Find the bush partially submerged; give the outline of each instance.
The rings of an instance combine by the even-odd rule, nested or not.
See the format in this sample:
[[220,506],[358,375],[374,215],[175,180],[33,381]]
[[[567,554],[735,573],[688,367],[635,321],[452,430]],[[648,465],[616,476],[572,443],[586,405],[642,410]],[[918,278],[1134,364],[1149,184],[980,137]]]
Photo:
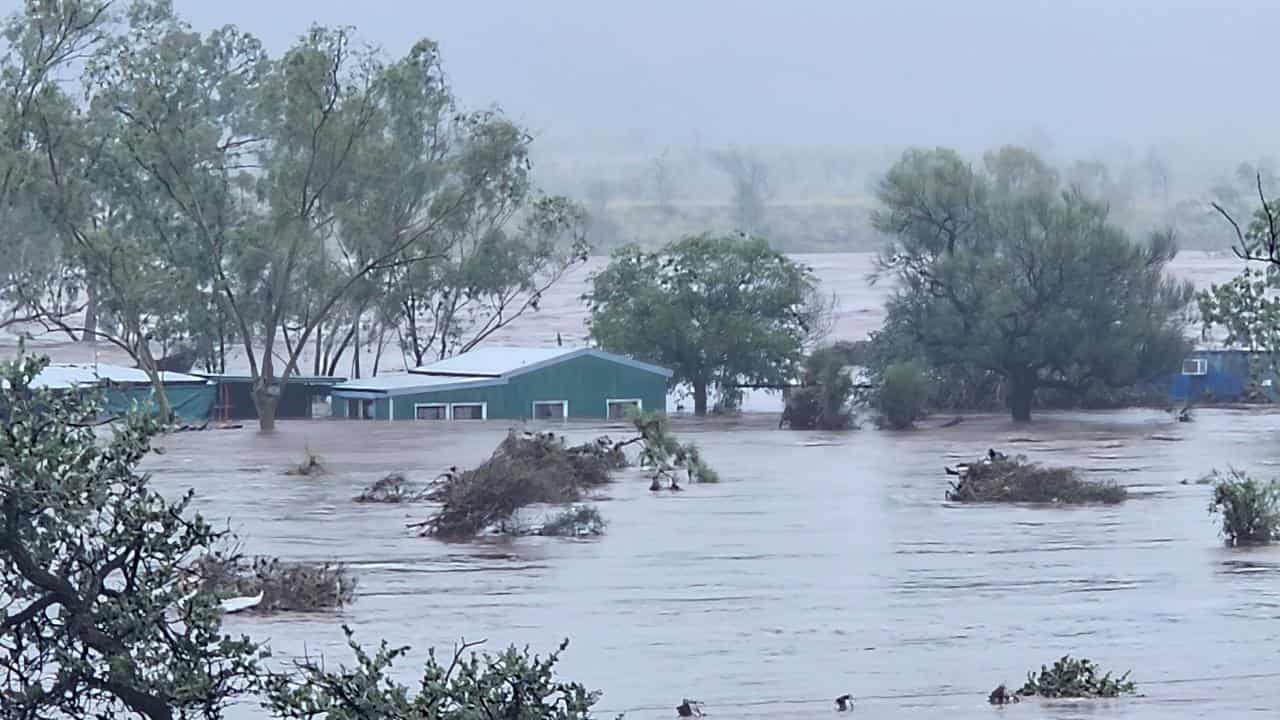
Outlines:
[[1209,508],[1210,513],[1222,513],[1222,534],[1230,545],[1268,543],[1280,536],[1280,484],[1273,480],[1265,482],[1255,480],[1242,471],[1231,469],[1225,477],[1215,472],[1210,476],[1214,483],[1214,496]]
[[284,562],[276,558],[256,558],[248,563],[238,556],[209,555],[196,562],[192,569],[199,591],[213,593],[220,600],[236,597],[254,597],[261,593],[263,598],[253,611],[265,613],[283,611],[313,612],[340,608],[353,600],[356,582],[343,563]]
[[846,369],[849,364],[852,352],[848,343],[839,343],[835,345],[817,349],[805,361],[802,387],[791,390],[786,401],[780,425],[785,424],[792,429],[803,430],[845,430],[854,426],[854,418],[850,405],[854,392],[854,381]]
[[301,476],[315,476],[327,474],[328,471],[321,457],[309,448],[305,449],[303,458],[300,463],[286,471],[286,475]]
[[946,495],[948,500],[959,502],[1089,503],[1117,503],[1127,499],[1127,489],[1114,483],[1082,480],[1072,468],[1044,468],[1021,457],[1008,458],[1002,457],[988,458],[965,468]]
[[877,397],[877,406],[881,414],[882,422],[893,429],[905,429],[911,427],[923,415],[929,392],[928,378],[920,368],[913,363],[892,364],[885,372]]
[[719,482],[719,475],[705,463],[698,448],[692,443],[681,443],[671,432],[669,420],[664,414],[650,413],[634,417],[633,422],[640,435],[632,440],[622,443],[620,447],[636,442],[642,443],[638,462],[641,467],[650,469],[652,480],[656,483],[664,481],[674,484],[678,474],[682,472],[690,482],[705,483]]
[[599,536],[603,534],[607,523],[596,507],[592,506],[574,506],[560,512],[541,527],[538,534],[546,536],[567,537]]
[[384,641],[373,655],[355,643],[351,629],[343,628],[356,660],[355,668],[340,666],[334,671],[321,661],[306,658],[296,664],[296,673],[275,675],[268,679],[265,705],[274,717],[291,720],[314,720],[318,718],[434,718],[458,720],[474,718],[508,718],[524,720],[588,720],[600,694],[556,677],[555,667],[568,642],[562,643],[558,651],[543,658],[512,646],[496,656],[472,652],[476,644],[464,644],[456,649],[447,665],[438,661],[434,651],[429,652],[423,676],[411,686],[400,685],[393,677],[392,665],[408,653],[408,647],[392,648]]
[[422,499],[427,495],[425,490],[414,488],[402,473],[390,473],[369,486],[352,500],[361,503],[399,503],[412,502]]
[[553,433],[517,433],[512,431],[502,442],[489,459],[474,469],[450,474],[441,486],[429,494],[429,499],[442,503],[441,509],[423,525],[429,533],[444,538],[458,538],[474,536],[486,528],[507,520],[519,509],[536,503],[563,504],[579,501],[587,491],[607,483],[619,463],[619,452],[606,440],[570,447],[565,445],[564,438]]
[[1027,682],[1019,691],[1019,695],[1052,698],[1084,698],[1115,697],[1136,692],[1136,684],[1129,679],[1130,671],[1114,678],[1110,672],[1101,675],[1098,668],[1090,659],[1079,659],[1063,656],[1050,667],[1043,666],[1038,674],[1029,672]]

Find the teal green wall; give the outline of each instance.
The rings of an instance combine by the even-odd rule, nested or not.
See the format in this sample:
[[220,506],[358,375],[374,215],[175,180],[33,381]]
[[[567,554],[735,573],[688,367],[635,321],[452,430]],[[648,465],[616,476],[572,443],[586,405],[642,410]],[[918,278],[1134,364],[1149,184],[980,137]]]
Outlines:
[[435,391],[393,397],[395,419],[414,419],[414,404],[477,402],[487,402],[487,416],[491,419],[525,419],[531,417],[533,401],[569,401],[569,418],[597,419],[606,417],[606,399],[640,399],[645,410],[666,411],[667,377],[592,356],[582,356],[511,378],[507,384],[469,389]]
[[[193,385],[167,385],[164,392],[176,419],[186,422],[202,422],[209,419],[216,396],[216,388],[213,384]],[[111,415],[119,415],[128,412],[135,402],[153,414],[156,410],[152,388],[148,385],[118,388],[109,388],[103,393],[104,411]]]
[[[330,401],[330,411],[331,417],[340,418],[348,418],[349,401],[354,400],[359,401],[359,399],[345,397],[331,396]],[[374,401],[374,420],[389,420],[390,398],[376,398]],[[357,414],[351,414],[350,417],[357,417]]]

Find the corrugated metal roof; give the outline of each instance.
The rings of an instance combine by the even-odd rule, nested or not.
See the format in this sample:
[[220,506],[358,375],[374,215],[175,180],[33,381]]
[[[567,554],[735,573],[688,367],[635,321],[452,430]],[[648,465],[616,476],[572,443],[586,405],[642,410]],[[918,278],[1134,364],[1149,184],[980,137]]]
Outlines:
[[584,347],[570,348],[566,347],[540,348],[488,346],[410,370],[411,374],[431,376],[490,378],[509,377],[582,355],[590,355],[668,377],[673,374],[670,370],[597,349]]
[[495,378],[461,377],[453,376],[429,376],[404,373],[382,374],[372,378],[352,380],[332,387],[332,393],[338,396],[353,394],[365,394],[392,395],[409,394],[425,390],[462,389],[504,384],[506,380]]
[[[149,384],[150,381],[145,372],[140,369],[108,364],[49,364],[33,380],[32,386],[58,390],[94,386],[107,382],[122,384]],[[190,383],[203,384],[207,382],[204,378],[173,372],[161,372],[162,382],[175,384]]]
[[560,347],[542,348],[500,346],[488,346],[474,349],[459,355],[416,368],[409,371],[416,374],[476,376],[498,377],[529,365],[555,360],[585,348]]

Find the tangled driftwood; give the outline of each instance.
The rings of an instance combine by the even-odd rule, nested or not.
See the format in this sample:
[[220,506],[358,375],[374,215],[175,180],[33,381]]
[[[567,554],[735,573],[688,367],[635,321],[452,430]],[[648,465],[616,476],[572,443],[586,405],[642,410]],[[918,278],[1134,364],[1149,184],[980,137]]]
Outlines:
[[263,596],[252,611],[264,613],[283,611],[308,612],[336,609],[352,602],[357,582],[342,563],[285,562],[275,558],[256,558],[249,562],[237,555],[228,556],[210,555],[195,562],[188,572],[199,591],[212,593],[220,599]]
[[1127,498],[1127,489],[1114,483],[1082,480],[1072,468],[1045,468],[1021,456],[1010,458],[992,450],[979,462],[946,469],[948,473],[957,477],[946,494],[947,500],[959,502],[1091,503],[1119,503]]

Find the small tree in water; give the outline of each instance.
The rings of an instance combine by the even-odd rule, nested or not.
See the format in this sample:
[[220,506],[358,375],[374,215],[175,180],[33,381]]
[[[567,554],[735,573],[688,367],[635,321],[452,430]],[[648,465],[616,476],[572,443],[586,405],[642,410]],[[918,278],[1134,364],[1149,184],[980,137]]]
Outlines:
[[1253,479],[1243,472],[1232,468],[1225,477],[1214,472],[1214,496],[1209,508],[1210,513],[1222,513],[1222,533],[1229,545],[1268,543],[1280,536],[1280,484],[1273,480],[1264,482]]
[[815,350],[805,360],[802,386],[791,390],[786,402],[781,423],[798,430],[818,429],[823,430],[845,430],[854,425],[854,416],[850,404],[853,398],[854,386],[853,380],[846,368],[852,364],[855,348],[852,344],[842,342]]
[[889,367],[885,373],[877,397],[877,404],[885,423],[895,429],[905,429],[910,427],[924,414],[924,407],[928,397],[928,379],[915,363],[899,363]]
[[223,536],[188,510],[191,494],[172,504],[150,489],[148,477],[135,471],[160,426],[143,414],[134,414],[103,444],[90,426],[98,408],[73,394],[55,394],[30,384],[48,361],[24,357],[13,363],[0,363],[0,412],[6,416],[6,432],[0,435],[0,593],[7,601],[0,615],[0,667],[6,679],[0,697],[8,717],[114,717],[128,714],[156,720],[178,717],[216,717],[227,700],[254,687],[259,651],[253,643],[221,634],[217,598],[208,593],[190,593],[180,585],[180,564],[218,544]]

